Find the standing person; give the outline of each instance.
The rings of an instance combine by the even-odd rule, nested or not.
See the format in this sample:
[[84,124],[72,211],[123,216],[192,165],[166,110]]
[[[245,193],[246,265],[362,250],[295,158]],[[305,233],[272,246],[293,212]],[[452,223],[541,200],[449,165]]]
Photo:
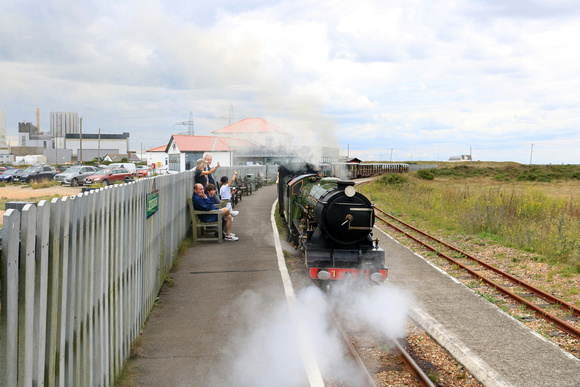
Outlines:
[[230,181],[229,182],[227,176],[222,176],[220,180],[221,185],[220,192],[220,196],[222,200],[228,200],[226,207],[229,208],[232,213],[235,217],[239,212],[237,211],[233,211],[231,203],[232,194],[232,188],[229,186],[234,182],[237,175],[237,173],[235,170],[234,173]]
[[[193,201],[194,209],[200,211],[209,211],[218,209],[213,202],[213,201],[205,192],[204,187],[199,183],[194,184],[194,193],[192,199]],[[225,241],[236,241],[240,238],[231,233],[232,215],[228,208],[222,208],[222,220],[225,224]],[[214,222],[218,220],[217,214],[204,214],[198,216],[201,222],[205,222],[207,223]],[[215,195],[215,186],[211,185],[210,187],[211,195]]]
[[208,183],[208,175],[211,176],[211,175],[217,168],[218,167],[213,167],[215,168],[208,170],[210,171],[205,170],[206,164],[204,159],[202,158],[201,158],[197,160],[196,164],[196,168],[194,178],[194,182],[197,183],[201,183],[204,188],[204,190]]
[[[205,161],[206,164],[204,170],[209,173],[207,176],[207,180],[208,184],[210,183],[214,185],[216,185],[215,178],[214,180],[213,174],[220,166],[219,161],[217,164],[214,168],[211,168],[211,165],[213,158],[212,154],[208,152],[205,152],[202,157]],[[214,195],[213,198],[215,203],[218,204],[220,203],[220,199],[219,195]],[[206,193],[207,195],[207,191],[206,189]]]
[[[211,171],[211,164],[213,160],[213,157],[211,153],[207,152],[205,152],[202,157],[205,161],[206,165],[205,167],[205,171]],[[212,174],[214,172],[212,172],[207,176],[208,180],[208,184],[209,183],[216,185],[215,179],[214,178]],[[220,166],[219,162],[218,162],[216,167],[214,167],[213,171],[215,172]]]

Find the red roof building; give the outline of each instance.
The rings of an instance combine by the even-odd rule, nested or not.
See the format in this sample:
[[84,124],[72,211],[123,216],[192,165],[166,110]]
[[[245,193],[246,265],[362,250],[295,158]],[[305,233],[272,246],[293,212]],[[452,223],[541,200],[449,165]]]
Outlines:
[[213,131],[215,135],[231,138],[242,139],[250,141],[257,145],[268,146],[286,146],[292,142],[292,135],[279,127],[261,118],[247,118],[227,126]]
[[234,148],[239,147],[249,147],[257,145],[251,141],[235,138],[230,138],[215,136],[172,135],[165,149],[168,156],[169,171],[177,171],[190,170],[196,166],[196,161],[203,156],[204,153],[208,152],[212,153],[213,159],[212,165],[216,165],[218,162],[223,166],[229,166],[233,165],[233,156]]

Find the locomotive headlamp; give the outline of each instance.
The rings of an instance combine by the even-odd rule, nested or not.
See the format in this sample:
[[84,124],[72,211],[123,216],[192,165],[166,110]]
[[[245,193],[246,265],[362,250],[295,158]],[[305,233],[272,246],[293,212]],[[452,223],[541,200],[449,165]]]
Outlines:
[[370,274],[370,279],[375,282],[379,283],[383,281],[384,279],[383,275],[381,273],[377,272]]
[[356,188],[355,190],[354,186],[347,186],[344,191],[346,196],[348,197],[352,197],[355,196],[356,192]]

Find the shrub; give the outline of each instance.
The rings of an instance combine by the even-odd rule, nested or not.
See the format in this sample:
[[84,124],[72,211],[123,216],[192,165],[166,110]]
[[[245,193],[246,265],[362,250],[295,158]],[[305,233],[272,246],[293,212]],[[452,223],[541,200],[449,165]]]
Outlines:
[[432,171],[433,170],[428,169],[424,169],[416,172],[416,176],[419,178],[426,180],[434,180],[435,176]]
[[399,185],[403,184],[408,183],[408,178],[400,174],[386,174],[382,176],[378,179],[378,183],[384,185]]

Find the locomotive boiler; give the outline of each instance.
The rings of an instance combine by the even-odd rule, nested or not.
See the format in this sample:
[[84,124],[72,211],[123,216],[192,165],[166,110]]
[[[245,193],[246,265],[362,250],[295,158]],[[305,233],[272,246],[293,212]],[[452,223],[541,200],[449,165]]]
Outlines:
[[378,239],[373,238],[373,228],[375,219],[373,206],[367,197],[356,191],[353,181],[345,181],[332,177],[321,177],[315,173],[298,174],[288,173],[281,166],[281,178],[279,182],[279,192],[284,201],[280,205],[280,212],[284,217],[288,230],[288,239],[295,247],[303,252],[310,277],[324,288],[336,281],[359,281],[380,283],[386,279],[388,270],[385,264],[385,251],[378,246]]

